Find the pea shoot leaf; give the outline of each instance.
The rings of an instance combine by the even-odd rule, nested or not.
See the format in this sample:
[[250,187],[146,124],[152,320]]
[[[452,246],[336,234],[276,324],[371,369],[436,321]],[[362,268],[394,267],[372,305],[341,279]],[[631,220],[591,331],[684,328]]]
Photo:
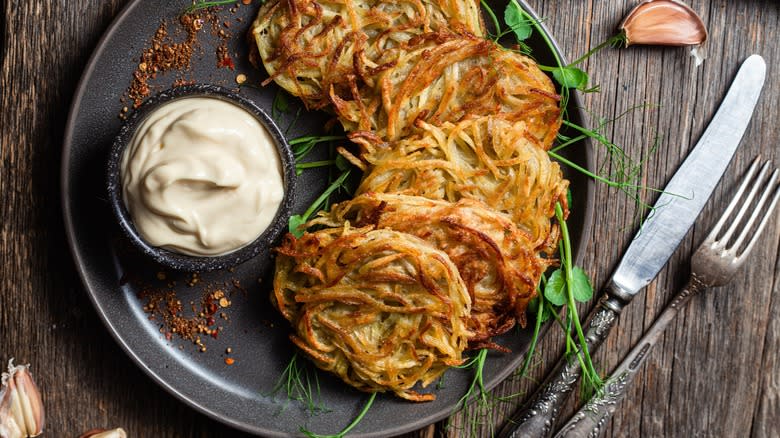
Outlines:
[[589,80],[588,74],[579,68],[569,66],[567,67],[556,68],[552,73],[555,80],[562,86],[571,89],[579,89],[585,91]]
[[283,90],[279,89],[276,93],[272,105],[272,119],[277,120],[281,113],[285,113],[289,111],[289,102],[287,98],[286,94]]
[[299,238],[303,235],[304,231],[301,226],[307,221],[300,215],[294,215],[290,217],[288,224],[288,229],[290,233]]
[[336,158],[335,163],[337,168],[341,171],[346,171],[350,169],[351,165],[351,163],[343,156],[339,154]]
[[593,288],[587,275],[583,269],[576,266],[572,268],[572,291],[575,300],[581,302],[587,302],[593,297]]
[[532,27],[525,14],[516,1],[510,1],[507,6],[504,12],[504,18],[506,25],[513,31],[519,43],[520,42],[524,41],[530,37],[532,32]]
[[544,289],[544,296],[550,303],[556,306],[561,306],[565,304],[567,300],[566,295],[566,286],[565,277],[561,269],[557,269],[552,273],[548,279]]

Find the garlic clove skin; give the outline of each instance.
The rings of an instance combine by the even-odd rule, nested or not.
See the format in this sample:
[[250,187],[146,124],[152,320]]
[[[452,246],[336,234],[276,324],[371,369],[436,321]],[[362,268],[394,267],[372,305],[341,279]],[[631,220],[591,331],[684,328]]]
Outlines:
[[626,35],[626,47],[635,44],[677,46],[699,45],[705,42],[708,36],[706,28],[700,17],[688,6],[676,0],[646,0],[638,5],[628,14],[619,27]]
[[117,428],[112,430],[100,429],[94,429],[86,432],[78,438],[127,438],[127,433],[121,428]]
[[11,417],[9,411],[8,413],[8,408],[0,407],[0,438],[25,438],[25,435],[23,435],[21,430],[13,417]]
[[12,358],[8,365],[8,371],[2,374],[0,390],[0,438],[35,437],[42,433],[44,422],[44,412],[43,405],[39,390],[35,384],[29,371],[29,365],[14,366]]

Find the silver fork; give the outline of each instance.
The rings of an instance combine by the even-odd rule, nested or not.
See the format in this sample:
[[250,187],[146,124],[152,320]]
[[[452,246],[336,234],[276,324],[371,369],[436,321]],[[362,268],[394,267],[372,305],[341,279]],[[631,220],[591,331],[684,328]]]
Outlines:
[[[657,342],[669,324],[691,297],[708,288],[727,284],[743,264],[769,220],[780,198],[779,184],[780,172],[777,168],[769,175],[771,163],[766,161],[756,177],[759,166],[759,156],[752,164],[734,198],[710,233],[694,253],[691,260],[691,275],[687,284],[676,296],[623,361],[612,373],[601,393],[596,395],[571,418],[556,434],[555,438],[572,437],[598,437],[607,421],[614,412],[619,401],[624,397],[627,385],[635,376],[648,356],[648,352]],[[742,197],[750,187],[750,191],[743,203]],[[761,194],[756,204],[752,204],[760,190]],[[731,219],[733,212],[739,207],[736,215]],[[723,232],[725,224],[731,225]],[[747,212],[752,213],[745,219]]]

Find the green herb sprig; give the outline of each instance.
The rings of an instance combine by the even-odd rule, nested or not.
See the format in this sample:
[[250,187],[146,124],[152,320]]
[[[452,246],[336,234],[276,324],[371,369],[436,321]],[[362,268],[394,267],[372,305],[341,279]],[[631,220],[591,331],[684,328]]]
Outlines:
[[304,226],[311,216],[323,208],[327,209],[329,207],[328,200],[331,194],[337,190],[345,186],[345,182],[349,176],[351,171],[349,169],[342,172],[339,178],[332,182],[329,186],[309,207],[302,215],[294,215],[290,217],[288,226],[289,232],[297,237],[301,237],[305,231]]
[[[320,386],[317,373],[311,371],[307,368],[302,366],[298,360],[298,354],[294,353],[272,391],[272,395],[284,390],[286,396],[288,401],[292,400],[304,403],[308,411],[312,413],[330,412],[324,407],[321,397]],[[287,408],[286,403],[283,410]]]
[[[486,390],[484,383],[484,369],[487,359],[489,349],[480,349],[477,354],[463,364],[455,368],[474,370],[474,375],[472,381],[467,391],[459,400],[456,405],[456,410],[461,410],[465,408],[471,398],[476,396],[477,408],[467,422],[468,433],[473,436],[478,436],[477,426],[484,420],[490,425],[491,431],[490,435],[493,436],[493,413],[492,409],[493,405],[496,401],[492,395]],[[448,428],[452,426],[448,421]]]
[[[547,283],[544,294],[546,299],[555,305],[558,301],[566,305],[567,323],[573,326],[581,348],[577,348],[568,331],[567,334],[567,352],[569,356],[575,355],[580,364],[583,371],[583,388],[586,394],[601,390],[603,382],[593,364],[587,345],[576,307],[576,302],[589,302],[593,295],[593,289],[586,273],[581,268],[573,266],[570,240],[568,229],[561,204],[557,203],[555,209],[556,217],[561,230],[560,253],[561,267],[553,273]],[[558,278],[553,282],[556,273]]]
[[[574,138],[559,134],[559,143],[548,152],[552,158],[594,179],[624,192],[634,199],[644,208],[652,208],[640,200],[639,192],[648,188],[633,182],[638,180],[643,162],[636,163],[620,148],[599,132],[607,124],[615,121],[630,111],[648,106],[636,106],[613,120],[603,122],[595,129],[588,129],[566,119],[566,114],[571,88],[586,92],[600,91],[598,86],[588,87],[590,79],[586,72],[576,67],[593,55],[607,47],[617,47],[626,40],[623,34],[614,36],[589,51],[570,64],[564,65],[554,45],[542,28],[540,21],[533,18],[514,0],[509,1],[504,11],[505,30],[501,25],[495,12],[482,0],[482,4],[497,32],[490,37],[496,41],[512,33],[524,54],[531,54],[530,48],[524,43],[536,31],[544,41],[553,55],[555,66],[543,66],[539,68],[551,74],[560,87],[562,125],[576,132]],[[573,266],[570,237],[564,220],[562,208],[559,203],[556,207],[556,217],[562,230],[560,248],[561,267],[542,278],[538,296],[530,303],[529,312],[536,315],[533,334],[529,349],[518,374],[522,377],[526,376],[537,346],[541,325],[552,317],[566,332],[566,355],[569,360],[578,360],[583,370],[583,392],[599,391],[604,383],[595,368],[584,340],[584,336],[575,303],[591,301],[593,294],[593,288],[587,275],[582,268]],[[590,138],[608,150],[608,158],[616,170],[610,176],[592,172],[569,160],[560,153],[562,149]],[[482,363],[476,367],[468,398],[482,379]],[[558,318],[559,309],[566,307],[565,320]],[[522,394],[514,394],[497,400],[505,401]],[[480,404],[484,404],[488,397],[483,395],[479,397]],[[578,349],[575,337],[583,347]]]
[[[272,391],[272,395],[284,389],[288,400],[298,401],[304,403],[308,411],[313,414],[331,412],[324,408],[321,400],[317,401],[320,397],[320,388],[317,373],[309,370],[301,365],[298,360],[298,354],[294,353],[290,361],[283,372],[281,377]],[[336,435],[319,435],[309,431],[303,427],[300,427],[300,431],[309,438],[342,438],[358,424],[364,417],[375,400],[376,393],[372,393],[368,400],[359,414],[349,425]],[[313,374],[314,385],[311,384],[312,379],[311,374]]]
[[342,135],[331,135],[319,136],[313,135],[315,136],[303,136],[289,141],[290,146],[292,147],[294,156],[297,162],[306,157],[318,144],[334,141],[346,140],[346,137]]
[[310,438],[342,438],[356,426],[363,419],[375,400],[377,393],[375,392],[370,395],[370,396],[360,413],[353,420],[350,424],[345,427],[342,431],[337,434],[333,435],[319,435],[309,431],[303,427],[300,428],[300,431],[305,435]]
[[[567,120],[566,110],[572,89],[588,92],[599,92],[599,86],[589,86],[590,78],[586,72],[577,67],[591,56],[607,47],[620,45],[624,40],[622,34],[612,37],[571,63],[564,66],[552,42],[542,28],[541,23],[523,10],[515,0],[510,0],[502,15],[507,28],[503,29],[497,16],[483,0],[483,5],[497,32],[490,37],[496,41],[508,35],[513,35],[522,53],[531,55],[531,50],[525,41],[537,32],[553,54],[555,62],[553,66],[539,66],[542,70],[550,73],[560,87],[562,124],[576,133],[571,138],[561,134],[557,145],[549,151],[551,157],[599,181],[638,197],[637,192],[645,187],[632,183],[637,180],[642,163],[635,163],[622,150],[599,132],[607,124],[615,121],[602,122],[596,129],[588,129]],[[577,303],[592,300],[593,289],[585,271],[573,265],[570,238],[563,214],[562,205],[556,204],[556,217],[562,233],[559,248],[561,267],[542,278],[538,295],[531,303],[528,310],[536,315],[532,340],[527,354],[518,374],[522,378],[526,376],[534,356],[542,323],[553,318],[566,334],[566,355],[569,360],[578,360],[583,370],[583,387],[585,391],[599,390],[604,383],[593,365],[585,340],[576,307]],[[306,169],[325,166],[342,172],[304,213],[290,219],[290,231],[299,236],[303,233],[302,227],[316,211],[329,207],[330,196],[337,190],[344,187],[350,171],[345,159],[334,155],[332,141],[344,140],[344,136],[309,136],[291,141],[300,172]],[[609,175],[592,172],[565,158],[560,151],[589,137],[607,149],[610,160],[619,170]],[[474,374],[470,387],[457,404],[462,409],[475,394],[480,410],[492,416],[491,403],[504,402],[522,394],[493,398],[484,387],[484,367],[487,360],[487,349],[482,349],[460,368],[472,369]],[[318,143],[330,142],[331,159],[305,163],[300,162]],[[330,437],[341,437],[352,429],[365,415],[376,397],[373,393],[357,418],[339,434]],[[302,428],[302,432],[310,437],[321,437]],[[557,313],[565,306],[564,320]],[[472,435],[477,434],[472,423]]]
[[212,7],[226,5],[231,4],[235,4],[237,0],[217,0],[213,1],[201,1],[197,2],[186,8],[182,13],[187,14],[194,12],[198,10],[205,9]]

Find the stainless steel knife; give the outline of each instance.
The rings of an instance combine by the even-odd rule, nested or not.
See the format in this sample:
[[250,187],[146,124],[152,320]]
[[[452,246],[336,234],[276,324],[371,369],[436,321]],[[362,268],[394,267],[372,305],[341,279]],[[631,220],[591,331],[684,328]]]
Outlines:
[[[720,107],[697,144],[672,178],[657,201],[655,211],[645,222],[629,247],[605,288],[605,293],[589,321],[586,334],[586,343],[591,352],[601,345],[623,308],[638,292],[652,281],[671,256],[691,227],[726,169],[748,125],[765,80],[766,64],[760,55],[752,55],[744,61]],[[582,372],[578,362],[562,359],[527,406],[515,413],[499,434],[500,437],[549,437],[553,431],[561,406]]]

